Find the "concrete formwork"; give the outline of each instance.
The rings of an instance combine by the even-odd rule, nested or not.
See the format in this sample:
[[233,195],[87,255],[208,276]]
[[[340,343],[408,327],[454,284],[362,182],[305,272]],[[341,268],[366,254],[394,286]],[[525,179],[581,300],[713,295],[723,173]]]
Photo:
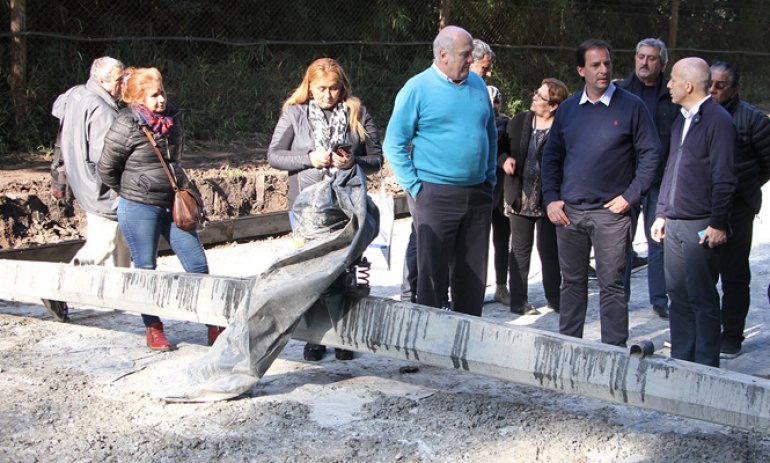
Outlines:
[[[296,339],[469,372],[515,382],[747,429],[770,430],[770,380],[656,356],[644,357],[629,354],[629,350],[524,327],[489,322],[482,319],[416,305],[366,297],[339,317],[317,310],[307,314],[294,333]],[[189,274],[74,266],[37,262],[0,260],[0,298],[35,302],[41,298],[63,300],[71,303],[153,314],[164,317],[220,325],[249,300],[254,280]]]

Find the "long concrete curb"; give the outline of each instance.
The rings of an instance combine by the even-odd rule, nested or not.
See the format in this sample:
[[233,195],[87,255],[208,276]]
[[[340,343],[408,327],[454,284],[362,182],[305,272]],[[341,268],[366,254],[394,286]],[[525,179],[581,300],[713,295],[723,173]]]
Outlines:
[[[481,319],[421,306],[374,298],[365,298],[337,317],[318,310],[308,313],[293,335],[296,339],[443,367],[573,394],[660,411],[741,428],[770,432],[770,380],[660,357],[639,357],[624,349],[562,336],[554,333],[486,321]],[[128,311],[147,313],[169,318],[221,325],[241,306],[248,303],[254,280],[179,273],[159,272],[21,261],[0,260],[0,299],[38,302],[43,298]]]

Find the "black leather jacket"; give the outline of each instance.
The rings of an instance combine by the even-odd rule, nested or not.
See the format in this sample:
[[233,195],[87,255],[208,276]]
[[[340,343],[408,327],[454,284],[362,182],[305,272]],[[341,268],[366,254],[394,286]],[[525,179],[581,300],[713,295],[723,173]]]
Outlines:
[[[678,114],[680,113],[680,106],[673,103],[667,88],[668,79],[661,75],[661,79],[659,83],[658,89],[656,110],[655,114],[651,114],[658,132],[662,148],[660,162],[658,170],[652,184],[658,184],[662,183],[663,171],[666,165],[670,150],[671,127]],[[636,76],[634,71],[625,80],[615,83],[619,87],[625,89],[637,96],[641,95],[641,88],[644,84]]]
[[760,211],[762,200],[761,188],[770,178],[770,120],[766,114],[749,104],[742,101],[737,96],[728,102],[724,106],[732,116],[738,133],[738,148],[735,161],[735,171],[738,181],[736,200],[740,199],[746,202],[755,214]]
[[[103,150],[98,165],[98,173],[103,182],[122,197],[129,200],[161,207],[172,207],[175,192],[158,158],[143,129],[146,125],[130,106],[119,111],[117,118],[110,128],[105,138]],[[177,114],[176,121],[170,130],[167,138],[155,137],[159,148],[165,159],[170,162],[180,187],[187,185],[187,180],[179,164],[181,158],[183,135],[182,121],[175,108],[169,105],[166,114]]]

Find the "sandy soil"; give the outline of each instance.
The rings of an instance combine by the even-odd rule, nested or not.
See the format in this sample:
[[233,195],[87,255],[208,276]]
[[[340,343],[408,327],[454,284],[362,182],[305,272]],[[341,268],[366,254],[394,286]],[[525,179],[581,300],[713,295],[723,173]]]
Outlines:
[[[770,436],[682,418],[440,369],[360,354],[350,362],[336,361],[331,353],[318,363],[302,361],[302,343],[292,341],[258,384],[244,398],[215,404],[165,404],[154,396],[171,376],[207,350],[203,325],[166,320],[168,334],[180,349],[169,353],[150,353],[143,345],[143,329],[137,315],[87,308],[73,309],[71,323],[55,323],[40,305],[0,303],[0,421],[0,461],[157,461],[380,462],[496,462],[519,461],[566,462],[770,462]],[[293,247],[290,239],[276,239],[265,242],[233,244],[207,250],[213,274],[240,276],[256,274]],[[768,337],[759,331],[769,318],[762,292],[767,275],[763,267],[751,292],[754,298],[746,353],[723,367],[761,376],[770,373]],[[645,270],[634,273],[631,309],[632,338],[653,338],[659,347],[667,336],[667,323],[655,317],[645,302]],[[372,270],[373,295],[396,297],[400,278],[400,262],[409,226],[409,220],[397,220],[393,268]],[[499,303],[486,304],[483,317],[499,322],[556,330],[557,315],[545,309],[540,316],[515,316]],[[594,287],[586,339],[599,339]],[[539,306],[545,305],[537,270],[533,272],[531,300]],[[175,256],[162,257],[160,270],[179,270]],[[763,261],[769,256],[764,237],[757,258]],[[404,367],[420,367],[414,374],[404,373]],[[657,354],[668,355],[662,347]]]

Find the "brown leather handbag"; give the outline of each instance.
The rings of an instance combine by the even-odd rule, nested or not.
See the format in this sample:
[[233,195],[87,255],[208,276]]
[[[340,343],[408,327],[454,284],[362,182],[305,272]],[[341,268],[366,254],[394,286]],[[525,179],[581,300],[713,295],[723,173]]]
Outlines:
[[159,149],[155,140],[147,127],[142,127],[145,133],[161,163],[175,193],[172,211],[172,217],[177,227],[186,231],[193,231],[202,226],[206,219],[205,211],[201,197],[197,190],[193,188],[179,188],[175,178],[167,162],[163,157]]

